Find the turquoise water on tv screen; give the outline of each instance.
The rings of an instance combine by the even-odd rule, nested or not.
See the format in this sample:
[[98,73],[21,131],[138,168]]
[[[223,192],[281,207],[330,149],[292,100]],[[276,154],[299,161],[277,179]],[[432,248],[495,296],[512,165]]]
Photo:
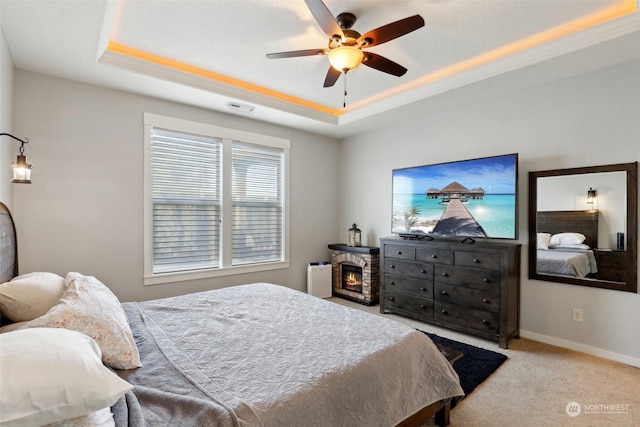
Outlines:
[[[464,205],[474,218],[483,228],[489,237],[515,239],[515,214],[516,196],[512,194],[486,194],[484,199],[470,199]],[[416,206],[420,211],[419,216],[421,222],[438,220],[446,209],[446,204],[441,204],[439,199],[427,199],[424,193],[420,194],[413,194],[395,195],[393,202],[393,213],[401,213],[409,206]]]

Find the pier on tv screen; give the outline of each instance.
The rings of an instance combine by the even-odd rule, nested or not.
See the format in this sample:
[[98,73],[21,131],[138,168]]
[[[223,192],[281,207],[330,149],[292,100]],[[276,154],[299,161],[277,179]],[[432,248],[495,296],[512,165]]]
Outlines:
[[397,169],[393,170],[392,211],[392,233],[410,235],[418,237],[422,235],[459,237],[517,239],[517,192],[518,154],[503,155]]

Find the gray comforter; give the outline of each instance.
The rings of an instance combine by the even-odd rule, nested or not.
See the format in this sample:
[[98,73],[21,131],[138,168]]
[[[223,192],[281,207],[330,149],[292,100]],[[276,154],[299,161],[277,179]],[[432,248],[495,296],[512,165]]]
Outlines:
[[584,277],[591,273],[597,273],[598,269],[593,251],[589,250],[584,250],[576,251],[556,249],[548,250],[537,250],[537,262],[536,273],[546,273],[562,275],[573,277]]
[[285,287],[263,283],[234,287],[153,301],[123,304],[141,353],[143,368],[120,372],[122,377],[134,384],[134,391],[112,408],[117,425],[177,426],[391,426],[433,402],[463,394],[454,370],[425,335],[397,322],[325,301]]

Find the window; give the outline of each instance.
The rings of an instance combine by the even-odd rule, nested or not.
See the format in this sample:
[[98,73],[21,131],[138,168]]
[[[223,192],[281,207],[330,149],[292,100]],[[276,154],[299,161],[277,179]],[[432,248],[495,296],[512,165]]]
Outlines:
[[288,229],[287,186],[289,141],[257,134],[149,114],[145,114],[145,285],[288,267]]

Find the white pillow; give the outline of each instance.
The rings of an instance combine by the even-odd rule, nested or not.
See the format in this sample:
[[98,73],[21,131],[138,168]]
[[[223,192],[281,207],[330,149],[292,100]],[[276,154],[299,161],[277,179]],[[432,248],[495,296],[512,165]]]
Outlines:
[[0,336],[0,423],[3,427],[24,426],[38,426],[84,415],[113,405],[123,394],[132,389],[131,385],[102,364],[100,348],[93,339],[81,333],[64,329],[48,328],[37,328],[20,330]]
[[43,315],[57,303],[65,290],[65,280],[56,274],[43,272],[35,272],[15,277],[15,278],[0,285],[0,310],[3,314],[14,322],[29,321]]
[[115,427],[115,423],[110,406],[97,411],[91,412],[90,414],[48,424],[43,427]]
[[25,322],[19,322],[8,324],[2,327],[0,327],[0,334],[22,329],[29,327],[27,326],[29,322],[23,321]]
[[549,244],[551,236],[551,234],[549,233],[537,233],[537,249],[548,250],[549,248]]
[[28,323],[28,327],[47,327],[64,328],[82,332],[96,340],[102,351],[102,357],[105,364],[115,369],[131,369],[141,366],[138,350],[128,323],[126,316],[118,299],[107,287],[94,277],[71,272],[66,275],[67,288],[58,304],[46,314]]
[[562,245],[566,245],[581,244],[587,239],[584,235],[580,233],[572,233],[568,232],[566,233],[560,233],[552,235],[550,239],[549,245],[551,246]]

